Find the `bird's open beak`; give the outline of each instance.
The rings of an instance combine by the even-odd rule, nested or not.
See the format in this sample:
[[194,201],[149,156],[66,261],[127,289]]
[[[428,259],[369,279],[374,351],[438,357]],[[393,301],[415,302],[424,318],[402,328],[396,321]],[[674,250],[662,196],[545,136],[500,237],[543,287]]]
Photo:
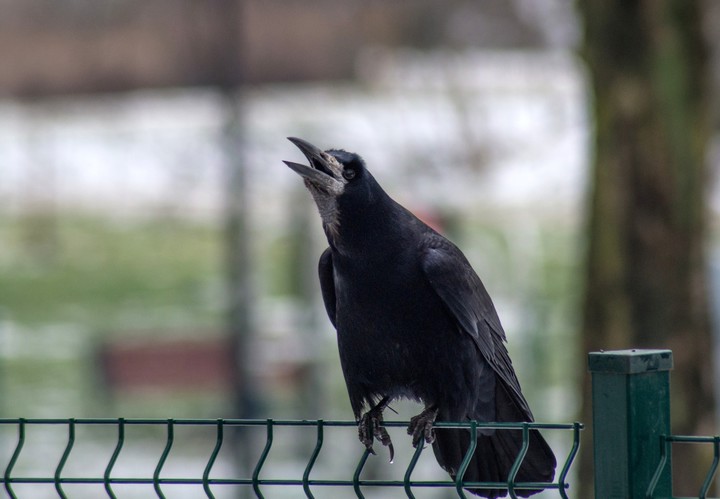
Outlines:
[[341,192],[344,184],[337,177],[343,178],[339,174],[339,166],[332,156],[329,155],[305,140],[293,137],[287,137],[291,142],[296,145],[309,161],[310,166],[308,166],[288,161],[283,161],[286,165],[304,178],[313,185],[329,193],[334,193]]

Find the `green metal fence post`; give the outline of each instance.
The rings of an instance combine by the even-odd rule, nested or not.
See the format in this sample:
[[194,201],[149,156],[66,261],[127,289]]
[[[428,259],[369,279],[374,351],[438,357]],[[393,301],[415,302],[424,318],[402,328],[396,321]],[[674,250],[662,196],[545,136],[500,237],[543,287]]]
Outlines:
[[[595,498],[600,499],[645,499],[647,488],[661,458],[661,435],[670,435],[670,411],[669,372],[672,368],[672,352],[668,350],[622,350],[589,353],[589,368],[592,375],[593,435],[595,470]],[[671,466],[666,466],[655,490],[656,497],[672,497]]]

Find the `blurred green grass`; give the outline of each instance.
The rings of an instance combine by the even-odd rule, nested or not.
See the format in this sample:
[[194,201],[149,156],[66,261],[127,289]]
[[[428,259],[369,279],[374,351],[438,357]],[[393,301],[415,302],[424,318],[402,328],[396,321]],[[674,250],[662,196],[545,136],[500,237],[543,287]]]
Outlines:
[[[107,393],[100,377],[95,349],[103,342],[142,339],[160,334],[171,336],[223,333],[225,317],[224,243],[222,226],[169,217],[135,220],[63,213],[55,218],[46,215],[0,216],[0,370],[0,414],[15,417],[107,416],[142,417],[227,417],[231,398],[221,390],[201,393],[157,392]],[[456,238],[488,286],[510,335],[509,347],[540,419],[572,412],[573,400],[563,390],[567,390],[567,366],[578,362],[574,348],[578,293],[577,231],[562,224],[544,224],[526,232],[465,217]],[[289,232],[254,234],[255,280],[257,296],[297,300],[300,294],[297,259],[300,241]],[[297,398],[265,393],[270,408],[293,413]],[[330,400],[345,404],[345,391],[339,375]],[[327,350],[328,365],[337,368],[336,348],[332,343]]]
[[110,220],[85,216],[64,216],[53,220],[46,215],[15,218],[0,218],[0,304],[4,317],[18,324],[33,325],[70,322],[100,332],[115,328],[156,327],[181,322],[187,326],[216,324],[220,318],[223,304],[217,288],[222,286],[222,242],[219,229],[210,226],[171,219],[134,222]]
[[104,340],[119,341],[152,333],[172,335],[193,334],[198,331],[221,330],[224,318],[224,297],[222,233],[220,227],[171,218],[147,220],[116,220],[100,217],[62,213],[56,217],[45,214],[25,215],[21,217],[0,216],[0,338],[3,348],[0,364],[0,390],[3,394],[0,413],[12,417],[110,416],[119,414],[130,417],[167,415],[210,416],[222,410],[222,393],[134,393],[130,396],[113,395],[105,390],[97,364],[96,349]]

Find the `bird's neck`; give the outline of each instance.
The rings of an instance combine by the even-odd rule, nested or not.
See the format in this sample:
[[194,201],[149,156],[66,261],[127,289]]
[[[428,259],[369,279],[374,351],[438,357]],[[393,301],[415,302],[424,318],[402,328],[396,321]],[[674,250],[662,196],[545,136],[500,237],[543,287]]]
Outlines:
[[389,253],[397,252],[407,245],[409,240],[408,233],[410,220],[413,216],[383,192],[371,202],[353,206],[348,209],[341,209],[338,222],[331,233],[326,227],[326,234],[331,247],[340,254],[352,258],[361,257],[365,259],[386,258]]

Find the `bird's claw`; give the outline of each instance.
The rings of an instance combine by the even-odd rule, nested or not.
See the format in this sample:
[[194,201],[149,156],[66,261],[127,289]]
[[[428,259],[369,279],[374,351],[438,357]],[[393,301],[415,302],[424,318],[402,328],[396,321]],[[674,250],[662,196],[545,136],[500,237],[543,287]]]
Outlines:
[[382,411],[384,407],[376,406],[363,415],[358,425],[358,430],[359,438],[368,451],[374,455],[376,454],[372,446],[375,438],[384,446],[388,447],[390,455],[390,461],[392,464],[394,457],[394,448],[389,434],[383,425]]
[[435,439],[435,433],[433,427],[439,409],[430,406],[418,415],[411,418],[407,431],[409,435],[412,435],[412,444],[415,449],[417,447],[423,439],[428,444],[432,444]]

